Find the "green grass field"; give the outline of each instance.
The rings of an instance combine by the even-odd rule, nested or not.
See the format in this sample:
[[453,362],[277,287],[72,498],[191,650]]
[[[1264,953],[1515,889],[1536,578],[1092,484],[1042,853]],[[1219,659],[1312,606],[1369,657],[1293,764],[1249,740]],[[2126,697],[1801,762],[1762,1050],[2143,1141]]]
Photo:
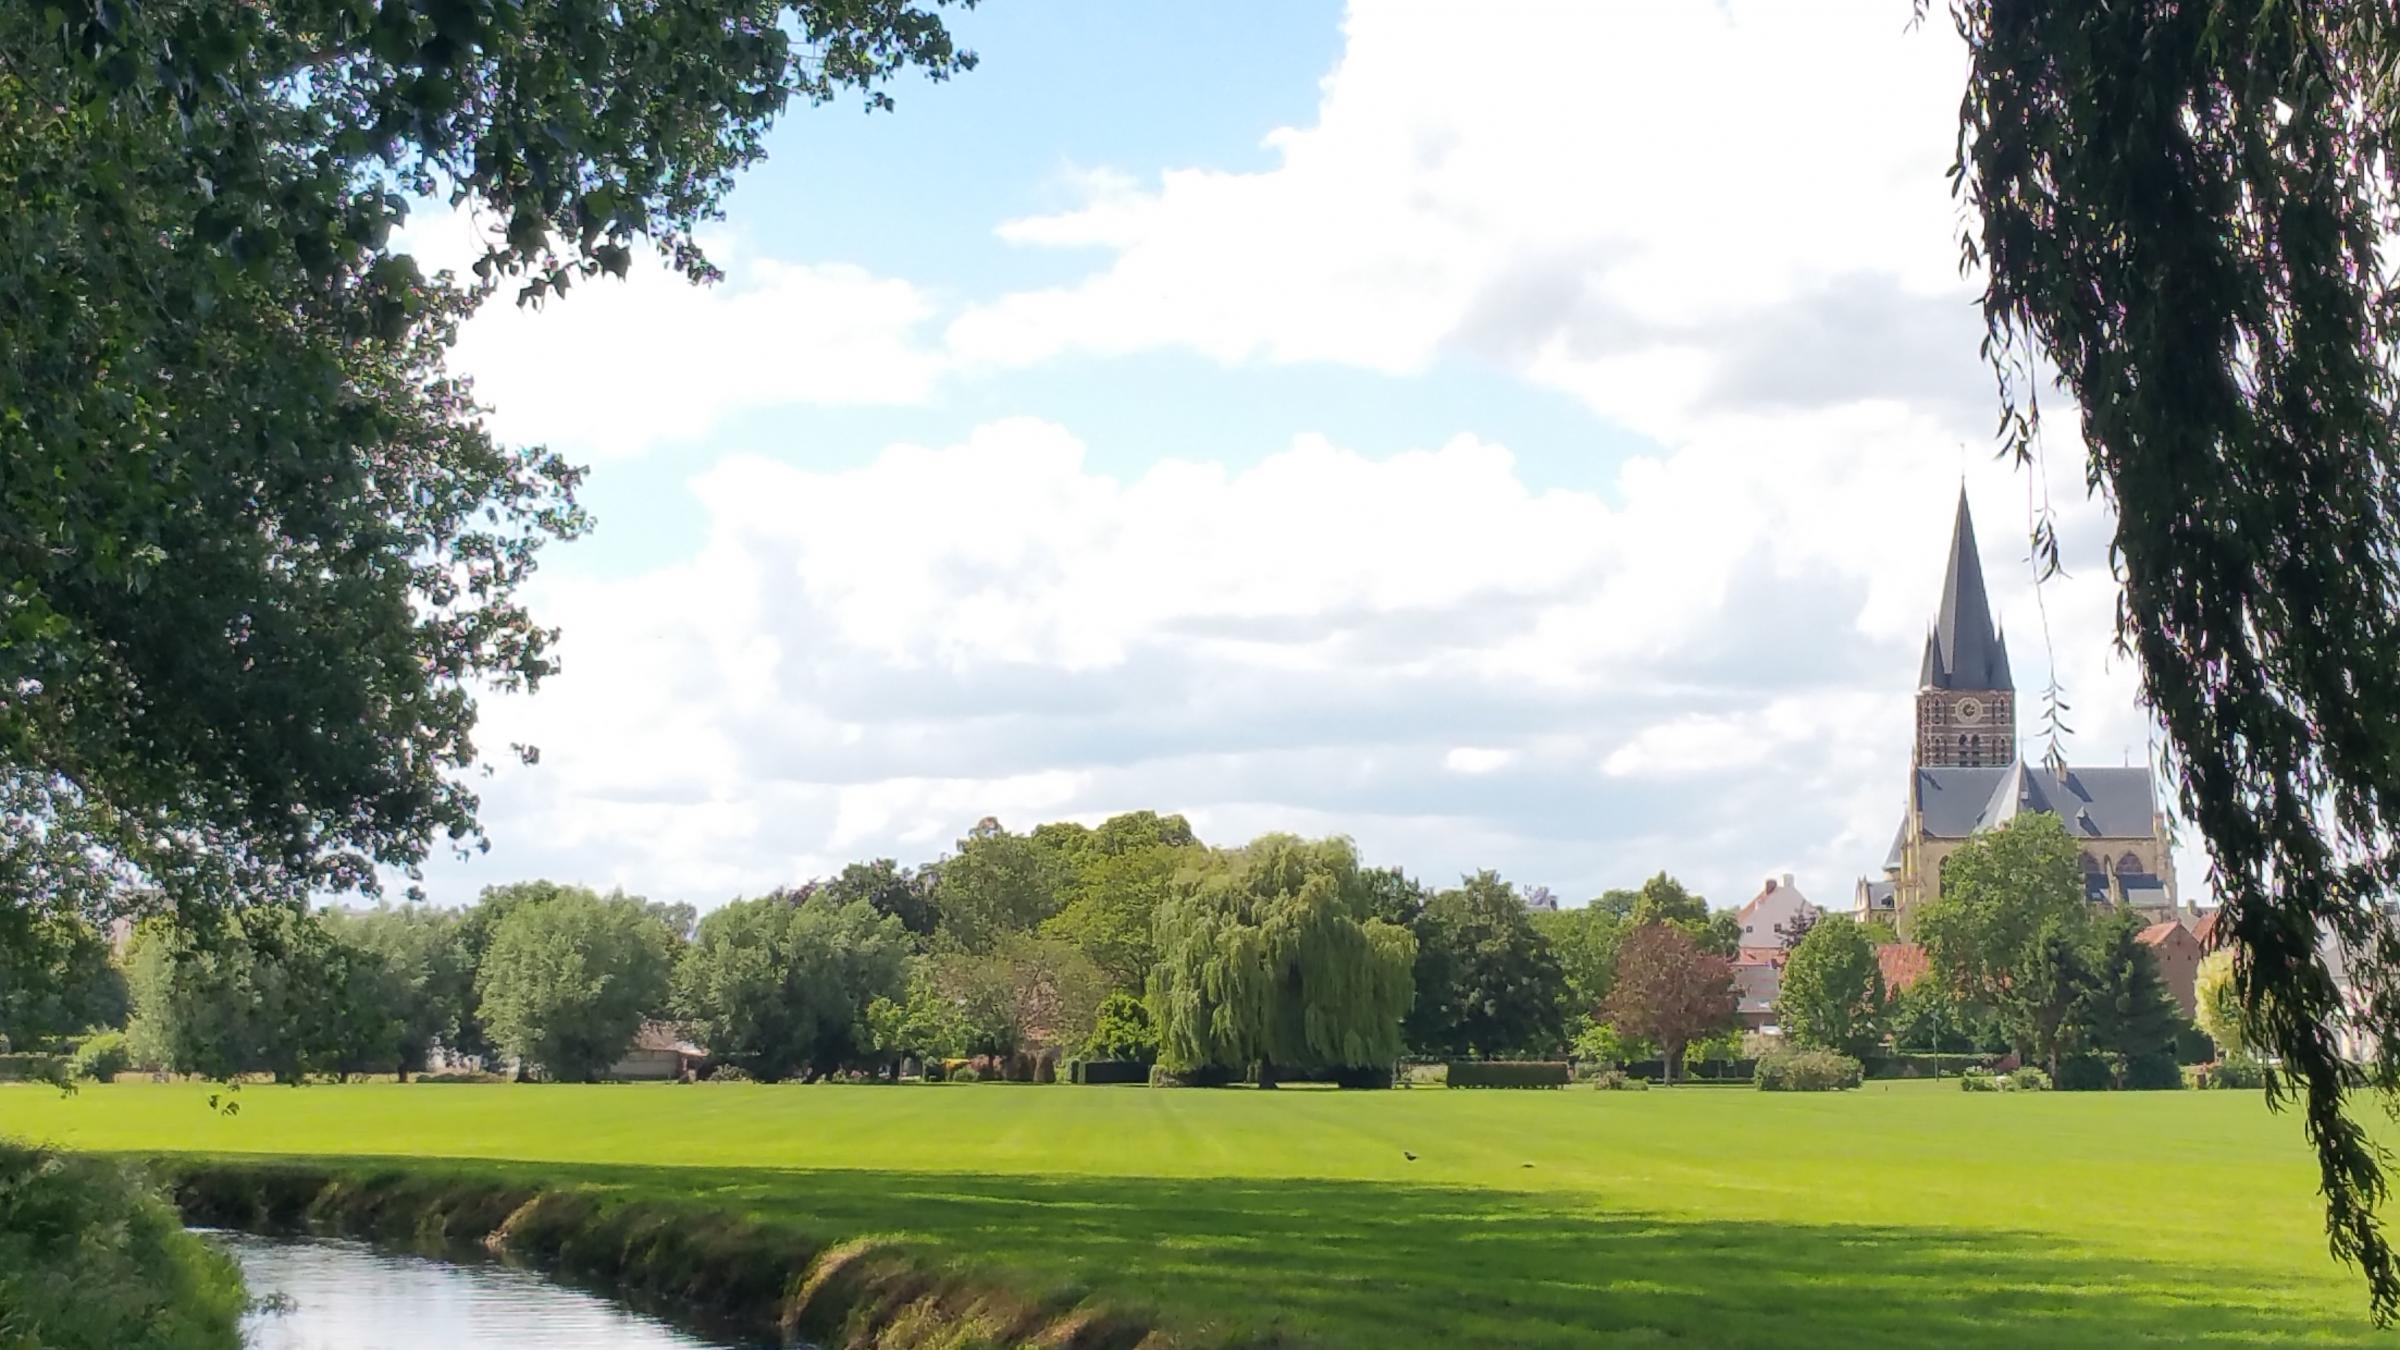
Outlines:
[[1022,1272],[1029,1287],[1074,1286],[1159,1309],[1201,1341],[1281,1333],[1306,1341],[1359,1347],[1616,1345],[2118,1346],[2128,1342],[2374,1343],[2357,1279],[2328,1258],[2299,1128],[2245,1093],[1966,1095],[1946,1084],[1906,1083],[1823,1097],[1705,1088],[1649,1092],[1165,1092],[1139,1088],[375,1085],[243,1089],[237,1116],[211,1115],[200,1086],[121,1084],[64,1098],[41,1087],[0,1088],[0,1132],[89,1150],[329,1155],[562,1179],[693,1198],[843,1238],[886,1233],[943,1261]]

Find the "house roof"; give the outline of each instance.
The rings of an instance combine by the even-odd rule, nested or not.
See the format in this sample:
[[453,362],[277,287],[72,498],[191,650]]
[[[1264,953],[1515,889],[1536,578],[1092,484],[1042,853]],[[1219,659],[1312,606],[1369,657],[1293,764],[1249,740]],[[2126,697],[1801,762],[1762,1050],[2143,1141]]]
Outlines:
[[1927,638],[1920,678],[1920,687],[1937,689],[2014,690],[2004,640],[1994,625],[1981,569],[1967,496],[1962,484],[1954,526],[1954,532],[1935,626]]
[[2189,939],[2191,934],[2181,923],[2174,921],[2163,921],[2146,926],[2136,936],[2136,940],[2146,945],[2157,946],[2176,941],[2178,933]]
[[1896,884],[1889,880],[1874,881],[1861,880],[1860,888],[1869,909],[1891,909],[1896,889]]
[[644,1024],[636,1033],[631,1048],[638,1051],[653,1052],[670,1052],[694,1058],[707,1058],[708,1051],[681,1037],[671,1025],[653,1022]]
[[1922,945],[1910,943],[1880,944],[1876,949],[1876,958],[1888,991],[1896,992],[1910,987],[1930,973],[1930,959]]
[[1779,946],[1746,946],[1738,947],[1734,966],[1763,965],[1781,966],[1788,955],[1787,950]]
[[2073,838],[2145,839],[2153,835],[2156,797],[2153,773],[2148,767],[2069,767],[2060,773],[2019,760],[2005,767],[1919,767],[1913,777],[1915,801],[1924,832],[1935,838],[1964,838],[2024,813],[2045,812],[2058,816]]
[[2221,909],[2212,909],[2200,916],[2193,928],[2193,934],[2203,947],[2213,948],[2218,944],[2220,923]]

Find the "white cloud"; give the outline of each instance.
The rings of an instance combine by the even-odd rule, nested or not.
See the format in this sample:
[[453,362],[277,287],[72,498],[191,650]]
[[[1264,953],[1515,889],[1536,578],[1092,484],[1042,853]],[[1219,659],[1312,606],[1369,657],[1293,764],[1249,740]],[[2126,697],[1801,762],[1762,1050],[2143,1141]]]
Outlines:
[[1378,460],[1309,434],[1255,466],[1166,459],[1124,478],[1092,470],[1069,424],[993,420],[951,446],[894,445],[862,468],[819,473],[764,453],[720,458],[690,484],[708,522],[706,544],[676,566],[621,580],[545,573],[539,613],[565,628],[567,669],[537,700],[495,704],[486,741],[542,744],[539,769],[501,771],[487,799],[500,850],[476,879],[552,871],[708,902],[881,854],[922,861],[988,813],[1016,826],[1143,807],[1184,811],[1217,842],[1272,828],[1340,833],[1437,881],[1486,865],[1576,899],[1667,867],[1727,901],[1786,869],[1828,903],[1883,858],[1906,786],[1910,694],[1961,477],[1974,495],[1995,606],[2009,629],[2028,733],[2049,666],[2024,549],[2028,482],[2054,487],[2075,573],[2042,592],[2084,759],[2111,763],[2146,740],[2130,669],[2110,654],[2105,510],[2083,498],[2073,445],[2033,477],[1985,458],[1990,409],[1944,181],[1961,61],[1946,29],[1907,34],[1889,9],[1739,1],[1724,5],[1544,5],[1461,24],[1454,5],[1359,5],[1314,123],[1275,132],[1267,171],[1076,172],[1077,208],[999,225],[1019,246],[1092,251],[1088,276],[969,307],[930,351],[936,308],[914,287],[837,268],[735,262],[736,287],[702,294],[636,281],[609,312],[602,287],[523,327],[478,330],[478,372],[529,436],[631,453],[771,402],[920,399],[954,360],[1000,371],[1061,356],[1183,348],[1229,364],[1334,362],[1406,379],[1448,361],[1483,361],[1656,440],[1598,491],[1536,490],[1504,447],[1474,434]]
[[[966,359],[1005,366],[1070,351],[1113,353],[1180,345],[1222,361],[1333,362],[1401,375],[1448,357],[1476,356],[1579,396],[1604,416],[1670,435],[1718,407],[1772,396],[1779,364],[1835,361],[1859,397],[1922,383],[1927,329],[1968,334],[1957,364],[1973,367],[1972,320],[1956,269],[1956,213],[1944,181],[1964,63],[1960,43],[1938,22],[1913,33],[1883,7],[1748,0],[1725,4],[1591,5],[1568,0],[1488,8],[1461,24],[1455,6],[1427,2],[1354,4],[1344,58],[1327,79],[1315,122],[1268,136],[1277,163],[1258,173],[1177,167],[1143,190],[1122,174],[1088,174],[1089,200],[1077,209],[1003,223],[1001,237],[1027,245],[1107,248],[1112,256],[1084,279],[975,306],[951,323],[950,343]],[[1809,316],[1848,306],[1855,320],[1830,333],[1805,333]],[[1745,336],[1783,344],[1760,363]]]
[[1501,748],[1460,746],[1450,749],[1443,758],[1444,767],[1453,772],[1470,775],[1488,774],[1506,767],[1516,759],[1516,751]]
[[[465,325],[452,358],[452,369],[473,378],[478,401],[493,409],[491,424],[505,441],[545,443],[578,459],[622,458],[667,445],[699,443],[736,413],[787,406],[896,406],[929,399],[946,363],[927,330],[936,313],[935,301],[913,284],[838,262],[795,262],[751,254],[734,235],[707,240],[710,257],[727,275],[720,284],[698,286],[641,252],[625,279],[588,279],[540,308],[519,307],[508,286]],[[476,224],[463,212],[443,212],[413,225],[407,239],[429,266],[465,269],[479,254]]]
[[[1918,453],[1916,428],[1853,413],[1781,423],[1776,455],[1715,441],[1629,465],[1612,493],[1530,490],[1505,448],[1473,438],[1375,461],[1309,436],[1247,470],[1166,460],[1127,480],[1092,470],[1070,431],[1036,419],[993,422],[951,447],[894,446],[863,467],[824,473],[750,455],[724,460],[693,481],[710,523],[706,544],[687,562],[627,580],[548,579],[539,612],[565,627],[565,669],[536,700],[495,704],[487,740],[542,744],[539,768],[503,771],[490,813],[506,869],[589,872],[589,858],[611,859],[610,882],[706,902],[800,878],[858,856],[933,857],[985,814],[1017,826],[1143,807],[1184,811],[1219,841],[1271,827],[1350,832],[1368,852],[1438,879],[1483,866],[1578,897],[1665,866],[1728,898],[1797,858],[1814,890],[1835,895],[1880,860],[1900,804],[1917,645],[1935,596],[1955,483]],[[2008,470],[1978,468],[1988,561],[2026,688],[2043,677],[2023,572],[2006,554]],[[2052,587],[2053,625],[2087,627],[2110,603],[2105,576]],[[2128,705],[2126,677],[2067,647],[2086,706]]]

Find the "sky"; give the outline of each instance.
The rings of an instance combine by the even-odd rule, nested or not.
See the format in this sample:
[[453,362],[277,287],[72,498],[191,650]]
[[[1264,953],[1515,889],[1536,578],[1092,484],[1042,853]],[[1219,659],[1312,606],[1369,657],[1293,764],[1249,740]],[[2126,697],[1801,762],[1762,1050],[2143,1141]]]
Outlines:
[[[533,312],[497,304],[471,322],[454,357],[507,440],[546,444],[589,466],[593,535],[549,552],[527,598],[561,633],[562,671],[535,696],[484,700],[486,854],[428,862],[427,893],[454,904],[492,883],[542,875],[708,906],[876,857],[931,861],[986,815],[1015,828],[1144,808],[1182,813],[1220,845],[1272,830],[1338,835],[1437,886],[1483,867],[1575,902],[1666,869],[1726,905],[1789,873],[1809,897],[1846,906],[1856,877],[1879,867],[1904,803],[1914,681],[1963,483],[2029,724],[2054,670],[2071,706],[2070,759],[2140,764],[2152,735],[2113,635],[2110,524],[2064,416],[2031,470],[1994,458],[1996,408],[1948,180],[1965,54],[1954,34],[1891,3],[1505,4],[1269,2],[1185,6],[993,0],[953,21],[980,66],[951,82],[899,81],[890,114],[843,103],[789,114],[705,238],[726,281],[695,288],[648,264]],[[2057,517],[2068,575],[2036,587],[2026,541],[2037,502]],[[427,211],[410,236],[427,258],[465,257],[475,222]]]

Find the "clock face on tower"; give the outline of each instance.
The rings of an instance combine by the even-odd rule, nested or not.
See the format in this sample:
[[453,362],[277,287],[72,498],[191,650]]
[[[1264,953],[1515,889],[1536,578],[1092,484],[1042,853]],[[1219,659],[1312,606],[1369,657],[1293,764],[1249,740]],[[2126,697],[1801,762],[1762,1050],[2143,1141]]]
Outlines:
[[1973,697],[1961,697],[1954,705],[1954,716],[1960,724],[1974,724],[1982,721],[1985,714],[1985,707],[1981,700]]

